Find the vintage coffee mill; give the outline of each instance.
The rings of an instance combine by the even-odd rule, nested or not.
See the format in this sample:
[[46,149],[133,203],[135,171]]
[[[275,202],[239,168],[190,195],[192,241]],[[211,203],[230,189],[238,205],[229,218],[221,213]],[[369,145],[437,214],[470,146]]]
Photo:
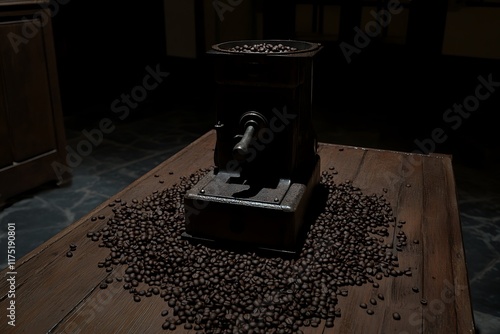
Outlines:
[[313,43],[289,40],[245,40],[215,44],[208,53],[214,63],[216,87],[216,142],[214,154],[215,169],[185,195],[185,207],[186,223],[184,236],[193,239],[247,246],[287,253],[295,253],[300,245],[299,236],[314,188],[319,182],[319,160],[316,137],[312,124],[313,88],[313,61],[323,46]]

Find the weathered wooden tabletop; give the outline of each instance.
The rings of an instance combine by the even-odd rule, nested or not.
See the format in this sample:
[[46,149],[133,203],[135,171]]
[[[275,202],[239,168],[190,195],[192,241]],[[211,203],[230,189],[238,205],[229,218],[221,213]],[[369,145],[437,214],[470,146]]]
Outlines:
[[[398,255],[401,268],[411,267],[413,275],[394,278],[390,276],[380,281],[380,286],[377,290],[370,284],[348,288],[349,296],[338,301],[343,315],[335,320],[333,328],[313,327],[304,328],[304,333],[474,333],[474,326],[451,157],[443,155],[422,155],[328,144],[319,144],[322,171],[334,165],[338,180],[348,179],[366,193],[382,194],[392,203],[394,215],[406,221],[405,232],[410,242]],[[15,268],[2,270],[0,286],[0,333],[162,333],[161,311],[169,307],[161,297],[153,296],[136,303],[120,283],[113,283],[106,289],[99,289],[100,284],[109,276],[123,275],[124,268],[117,266],[110,274],[96,264],[109,254],[109,249],[99,247],[86,236],[87,232],[105,224],[106,220],[91,221],[91,217],[102,215],[110,218],[112,211],[108,204],[118,198],[127,201],[143,198],[156,190],[160,190],[177,182],[182,175],[186,176],[203,167],[212,165],[215,133],[211,131],[127,187],[115,196],[16,262]],[[379,293],[384,293],[384,301],[376,306],[374,315],[369,315],[358,305]],[[9,306],[15,301],[15,327],[8,324]],[[72,257],[65,256],[71,243],[78,245]],[[11,287],[9,279],[15,277],[15,296],[9,295]],[[399,312],[402,320],[394,321],[392,312]],[[177,329],[178,333],[194,333],[194,330]],[[411,287],[420,287],[416,294]],[[426,306],[420,302],[423,298],[427,301]]]

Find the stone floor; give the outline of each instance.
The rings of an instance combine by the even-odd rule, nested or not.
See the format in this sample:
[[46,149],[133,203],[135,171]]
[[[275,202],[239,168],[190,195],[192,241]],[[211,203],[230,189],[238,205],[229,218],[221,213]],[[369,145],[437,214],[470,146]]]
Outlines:
[[[72,183],[59,188],[49,184],[17,198],[0,212],[0,268],[6,267],[6,224],[12,222],[16,223],[17,241],[17,259],[26,254],[84,215],[99,204],[184,147],[211,128],[213,120],[211,113],[197,111],[193,108],[185,105],[171,108],[166,112],[147,110],[124,121],[113,119],[116,128],[112,133],[105,136],[102,142],[91,151],[73,171]],[[500,224],[500,179],[498,175],[499,165],[477,168],[456,160],[454,164],[458,196],[475,319],[479,332],[483,334],[497,333],[500,328]],[[374,124],[361,127],[352,126],[348,121],[332,123],[327,113],[322,112],[314,119],[319,141],[367,147],[398,149],[398,142],[387,140]],[[97,125],[100,118],[109,116],[103,106],[87,112],[83,116],[76,114],[65,119],[68,144],[74,148],[83,137],[82,130],[89,130]]]

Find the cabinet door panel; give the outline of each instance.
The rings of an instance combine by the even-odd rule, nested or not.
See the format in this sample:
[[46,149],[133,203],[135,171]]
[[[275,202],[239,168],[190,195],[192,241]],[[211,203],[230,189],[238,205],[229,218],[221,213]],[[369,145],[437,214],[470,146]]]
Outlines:
[[[49,85],[42,29],[42,23],[38,20],[27,20],[25,21],[0,23],[0,64],[2,68],[4,100],[9,131],[10,146],[14,162],[20,162],[55,149],[56,145]],[[13,46],[12,41],[17,39],[23,41],[16,44],[17,48]]]
[[4,167],[12,164],[13,159],[9,142],[9,133],[7,123],[5,99],[4,100],[5,95],[4,82],[2,75],[2,68],[0,68],[0,169]]

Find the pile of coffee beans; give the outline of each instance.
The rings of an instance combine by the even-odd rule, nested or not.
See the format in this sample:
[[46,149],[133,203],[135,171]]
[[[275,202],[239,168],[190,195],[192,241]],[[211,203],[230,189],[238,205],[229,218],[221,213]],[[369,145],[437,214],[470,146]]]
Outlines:
[[297,51],[297,48],[284,45],[280,43],[280,44],[258,43],[260,44],[256,44],[250,45],[245,44],[241,46],[236,46],[227,50],[232,52],[251,53],[285,53],[290,52]]
[[[302,333],[301,328],[322,326],[333,327],[335,318],[343,314],[337,306],[339,298],[347,297],[349,287],[370,283],[377,284],[373,278],[404,275],[399,269],[397,252],[389,239],[391,227],[395,227],[396,221],[389,203],[382,195],[366,195],[348,180],[341,183],[334,182],[334,173],[323,172],[320,186],[327,195],[323,210],[309,228],[302,250],[295,259],[260,255],[252,252],[240,252],[191,243],[181,238],[184,227],[184,215],[183,198],[187,190],[197,183],[209,170],[203,169],[188,177],[182,177],[178,183],[161,191],[156,191],[142,200],[134,200],[129,203],[122,202],[113,208],[114,214],[103,228],[88,233],[89,238],[110,249],[110,255],[97,265],[111,272],[118,266],[126,266],[125,274],[116,278],[138,303],[145,297],[158,296],[165,300],[163,330],[173,330],[179,327],[203,333]],[[111,280],[107,280],[100,288],[106,288]]]

